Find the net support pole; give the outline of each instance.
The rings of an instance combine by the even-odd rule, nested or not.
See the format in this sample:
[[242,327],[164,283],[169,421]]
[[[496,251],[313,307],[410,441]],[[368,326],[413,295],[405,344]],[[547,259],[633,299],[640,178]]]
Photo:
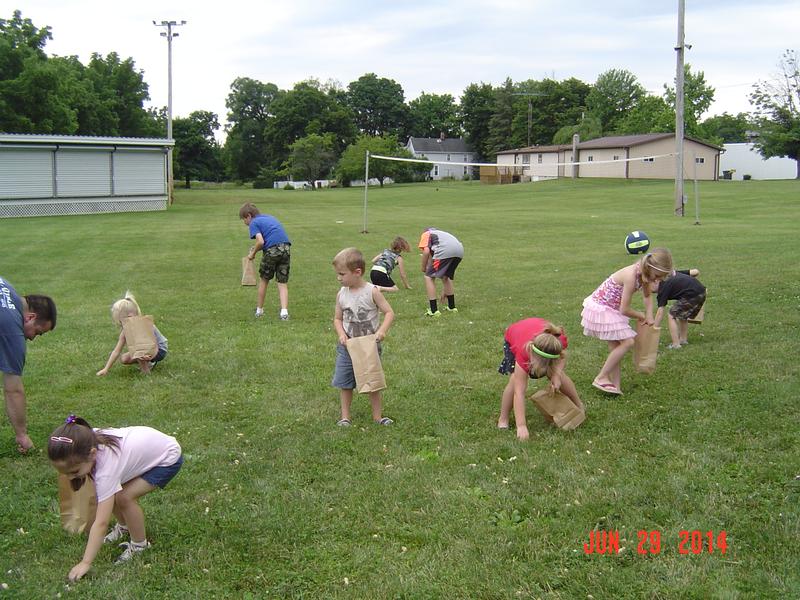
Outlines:
[[695,225],[700,225],[700,207],[699,190],[697,174],[697,153],[693,153],[694,165],[693,173],[694,181],[695,210],[696,216]]
[[368,233],[367,224],[367,215],[368,197],[369,175],[369,162],[370,154],[369,150],[366,150],[365,157],[365,177],[364,196],[363,219],[363,228],[361,233]]

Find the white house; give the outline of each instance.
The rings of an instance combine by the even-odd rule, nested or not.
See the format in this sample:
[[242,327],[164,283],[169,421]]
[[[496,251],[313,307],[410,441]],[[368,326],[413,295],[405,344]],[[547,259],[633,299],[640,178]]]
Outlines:
[[174,145],[174,141],[165,139],[21,134],[0,134],[0,217],[15,217],[163,210],[168,206],[168,189],[166,163],[168,149]]
[[722,156],[720,167],[720,172],[732,171],[732,179],[742,179],[743,175],[749,174],[752,179],[762,180],[773,179],[793,179],[797,176],[798,168],[797,161],[788,158],[774,157],[765,160],[752,143],[732,143],[724,145],[725,152]]
[[469,163],[474,162],[475,154],[463,138],[430,138],[410,137],[405,148],[414,155],[414,157],[446,164],[435,164],[430,171],[430,178],[437,181],[446,177],[460,180],[471,173],[471,167],[464,165],[447,165],[448,162],[459,163]]
[[[580,142],[577,146],[577,155],[573,157],[573,149],[571,145],[534,146],[497,152],[497,164],[523,166],[525,176],[543,178],[570,177],[573,173],[573,166],[564,163],[578,162],[583,163],[574,167],[578,177],[587,177],[665,179],[675,178],[675,136],[671,132],[621,136],[611,136]],[[698,180],[717,180],[719,171],[720,147],[685,136],[684,143],[684,173],[686,179],[693,179],[696,175]]]

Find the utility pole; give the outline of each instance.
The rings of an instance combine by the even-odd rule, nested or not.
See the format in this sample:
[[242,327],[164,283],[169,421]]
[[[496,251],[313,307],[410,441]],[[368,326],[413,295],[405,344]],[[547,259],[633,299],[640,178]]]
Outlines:
[[513,93],[512,91],[512,96],[524,96],[528,98],[527,132],[527,146],[530,147],[531,145],[532,111],[532,97],[547,96],[547,94],[538,92],[519,92]]
[[[179,22],[163,20],[159,23],[153,20],[153,25],[167,29],[159,34],[166,38],[168,43],[168,101],[167,124],[167,139],[173,140],[172,123],[172,39],[179,36],[178,32],[173,32],[174,27],[185,25],[187,21],[183,20]],[[169,204],[171,205],[173,201],[173,147],[169,146],[167,156],[167,169],[168,191]]]
[[684,31],[685,0],[678,0],[678,27],[677,44],[675,48],[677,56],[675,100],[676,123],[675,128],[676,150],[675,197],[675,205],[674,210],[676,216],[684,216],[684,96],[684,54],[685,48],[691,48],[690,44],[685,46]]

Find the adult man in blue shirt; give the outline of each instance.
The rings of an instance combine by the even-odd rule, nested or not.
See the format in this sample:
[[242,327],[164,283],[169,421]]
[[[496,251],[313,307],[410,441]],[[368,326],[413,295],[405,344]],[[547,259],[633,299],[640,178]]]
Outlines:
[[26,402],[22,376],[26,355],[26,340],[32,340],[56,327],[56,308],[52,299],[46,296],[37,295],[19,296],[13,287],[4,278],[0,277],[0,371],[3,375],[3,387],[7,414],[15,432],[19,453],[25,453],[34,446],[27,432],[26,411]]

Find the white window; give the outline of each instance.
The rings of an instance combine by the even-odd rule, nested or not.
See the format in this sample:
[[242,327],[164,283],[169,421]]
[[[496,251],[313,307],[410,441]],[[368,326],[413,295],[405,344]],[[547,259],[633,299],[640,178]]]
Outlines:
[[433,172],[434,170],[433,174],[434,176],[438,176],[439,174],[439,167],[438,165],[434,165]]
[[469,157],[466,155],[464,155],[463,160],[463,162],[469,162]]
[[447,154],[447,156],[446,160],[449,161],[451,160],[451,155],[449,154]]
[[619,160],[619,155],[614,155],[613,158],[614,162],[615,161]]
[[705,158],[703,157],[695,157],[695,163],[698,164],[704,164],[705,160]]
[[543,156],[540,152],[537,156],[537,162],[538,164],[542,164],[543,162]]
[[522,158],[522,162],[525,164],[530,164],[530,155],[528,154],[524,154]]
[[589,162],[593,162],[593,157],[594,156],[590,155],[587,157],[587,161]]
[[465,166],[463,168],[463,175],[467,175],[468,173],[468,168],[469,167]]
[[654,162],[654,157],[645,157],[647,158],[643,158],[643,162],[650,162],[650,163]]

